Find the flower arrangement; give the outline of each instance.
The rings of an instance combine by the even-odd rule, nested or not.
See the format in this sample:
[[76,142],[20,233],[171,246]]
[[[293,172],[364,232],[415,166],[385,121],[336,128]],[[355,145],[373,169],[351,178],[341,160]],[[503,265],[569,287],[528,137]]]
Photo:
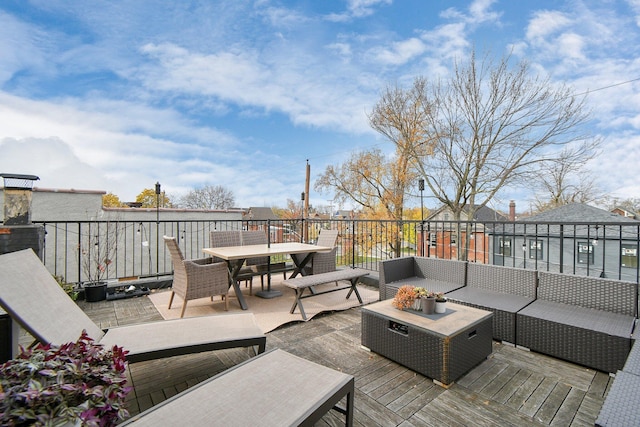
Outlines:
[[404,310],[412,307],[415,301],[419,297],[415,290],[415,287],[410,285],[402,285],[398,290],[391,304],[396,308],[400,310]]
[[446,299],[443,292],[438,292],[434,293],[434,295],[435,297],[437,302],[446,302]]
[[32,349],[21,348],[19,356],[0,366],[0,425],[20,426],[33,425],[61,425],[68,423],[86,426],[112,426],[129,415],[124,406],[125,397],[132,388],[125,386],[126,351],[116,346],[109,350],[96,343],[84,331],[76,343],[69,343],[58,346],[40,344]]
[[428,298],[428,297],[432,296],[432,293],[422,287],[416,287],[415,290],[419,298]]

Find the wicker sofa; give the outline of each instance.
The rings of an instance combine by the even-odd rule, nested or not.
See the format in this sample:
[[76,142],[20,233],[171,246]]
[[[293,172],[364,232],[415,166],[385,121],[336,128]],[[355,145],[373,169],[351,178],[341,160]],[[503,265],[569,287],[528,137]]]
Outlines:
[[633,346],[622,371],[617,372],[613,383],[608,392],[595,424],[597,426],[628,426],[640,424],[640,411],[637,410],[640,405],[640,345],[636,343]]
[[589,277],[547,272],[539,272],[537,300],[517,313],[517,331],[516,344],[529,349],[590,367],[605,372],[614,373],[623,368],[632,344],[632,334],[637,314],[637,295],[638,287],[636,283]]
[[534,301],[536,297],[537,277],[537,271],[477,263],[469,263],[467,267],[466,286],[446,294],[448,299],[454,302],[494,312],[493,323],[493,339],[515,344],[516,336],[516,313]]
[[423,287],[431,291],[448,293],[465,286],[466,278],[467,262],[463,261],[410,256],[380,261],[379,266],[379,286],[380,300],[390,299],[394,297],[400,287],[404,285],[410,285]]

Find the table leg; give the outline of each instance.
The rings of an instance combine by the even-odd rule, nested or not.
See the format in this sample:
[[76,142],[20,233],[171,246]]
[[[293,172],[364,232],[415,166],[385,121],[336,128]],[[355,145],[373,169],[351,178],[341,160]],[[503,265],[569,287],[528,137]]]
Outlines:
[[244,258],[233,263],[231,261],[227,261],[228,266],[230,274],[230,284],[233,288],[239,303],[242,310],[247,310],[248,308],[247,304],[241,291],[237,278],[239,274],[241,268],[245,261]]
[[294,263],[295,267],[295,268],[290,278],[295,278],[298,274],[299,273],[304,276],[303,271],[304,268],[307,264],[312,258],[315,252],[310,252],[305,255],[305,257],[300,260],[298,257],[294,256],[291,257]]
[[350,279],[351,284],[351,288],[348,293],[346,297],[348,300],[351,295],[354,291],[361,305],[363,302],[356,285],[359,279],[360,278],[353,278],[355,279]]
[[282,292],[277,290],[271,290],[271,269],[270,256],[269,258],[269,262],[267,266],[267,290],[262,290],[256,293],[256,296],[263,298],[273,298],[282,296]]

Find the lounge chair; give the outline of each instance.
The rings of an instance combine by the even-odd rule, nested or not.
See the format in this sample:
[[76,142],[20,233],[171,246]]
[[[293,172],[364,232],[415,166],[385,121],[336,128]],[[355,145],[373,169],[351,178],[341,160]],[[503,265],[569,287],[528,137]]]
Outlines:
[[152,322],[112,328],[104,331],[89,318],[75,302],[71,300],[31,249],[0,255],[0,306],[32,336],[41,343],[63,344],[76,341],[84,329],[98,343],[110,347],[116,344],[128,351],[127,359],[130,363],[186,354],[229,348],[258,346],[258,354],[265,351],[266,337],[257,325],[252,313],[230,314]]
[[225,303],[225,310],[228,311],[229,272],[225,262],[213,262],[212,258],[185,260],[174,237],[162,236],[170,252],[174,269],[172,288],[168,306],[170,310],[174,297],[176,294],[183,299],[183,303],[180,318],[184,316],[185,311],[188,301],[196,299],[221,295]]

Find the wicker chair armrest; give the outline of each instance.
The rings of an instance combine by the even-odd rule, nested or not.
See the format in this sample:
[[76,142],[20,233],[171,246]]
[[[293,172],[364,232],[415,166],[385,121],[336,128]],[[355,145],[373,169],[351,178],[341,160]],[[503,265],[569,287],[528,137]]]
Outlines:
[[224,271],[228,276],[228,268],[225,262],[200,262],[202,261],[206,261],[206,259],[201,259],[199,260],[185,260],[184,265],[186,270],[189,275],[193,273],[204,274],[209,274],[214,275]]
[[212,257],[207,257],[209,258],[195,259],[187,260],[184,262],[191,262],[200,265],[208,265],[214,263],[215,263]]

